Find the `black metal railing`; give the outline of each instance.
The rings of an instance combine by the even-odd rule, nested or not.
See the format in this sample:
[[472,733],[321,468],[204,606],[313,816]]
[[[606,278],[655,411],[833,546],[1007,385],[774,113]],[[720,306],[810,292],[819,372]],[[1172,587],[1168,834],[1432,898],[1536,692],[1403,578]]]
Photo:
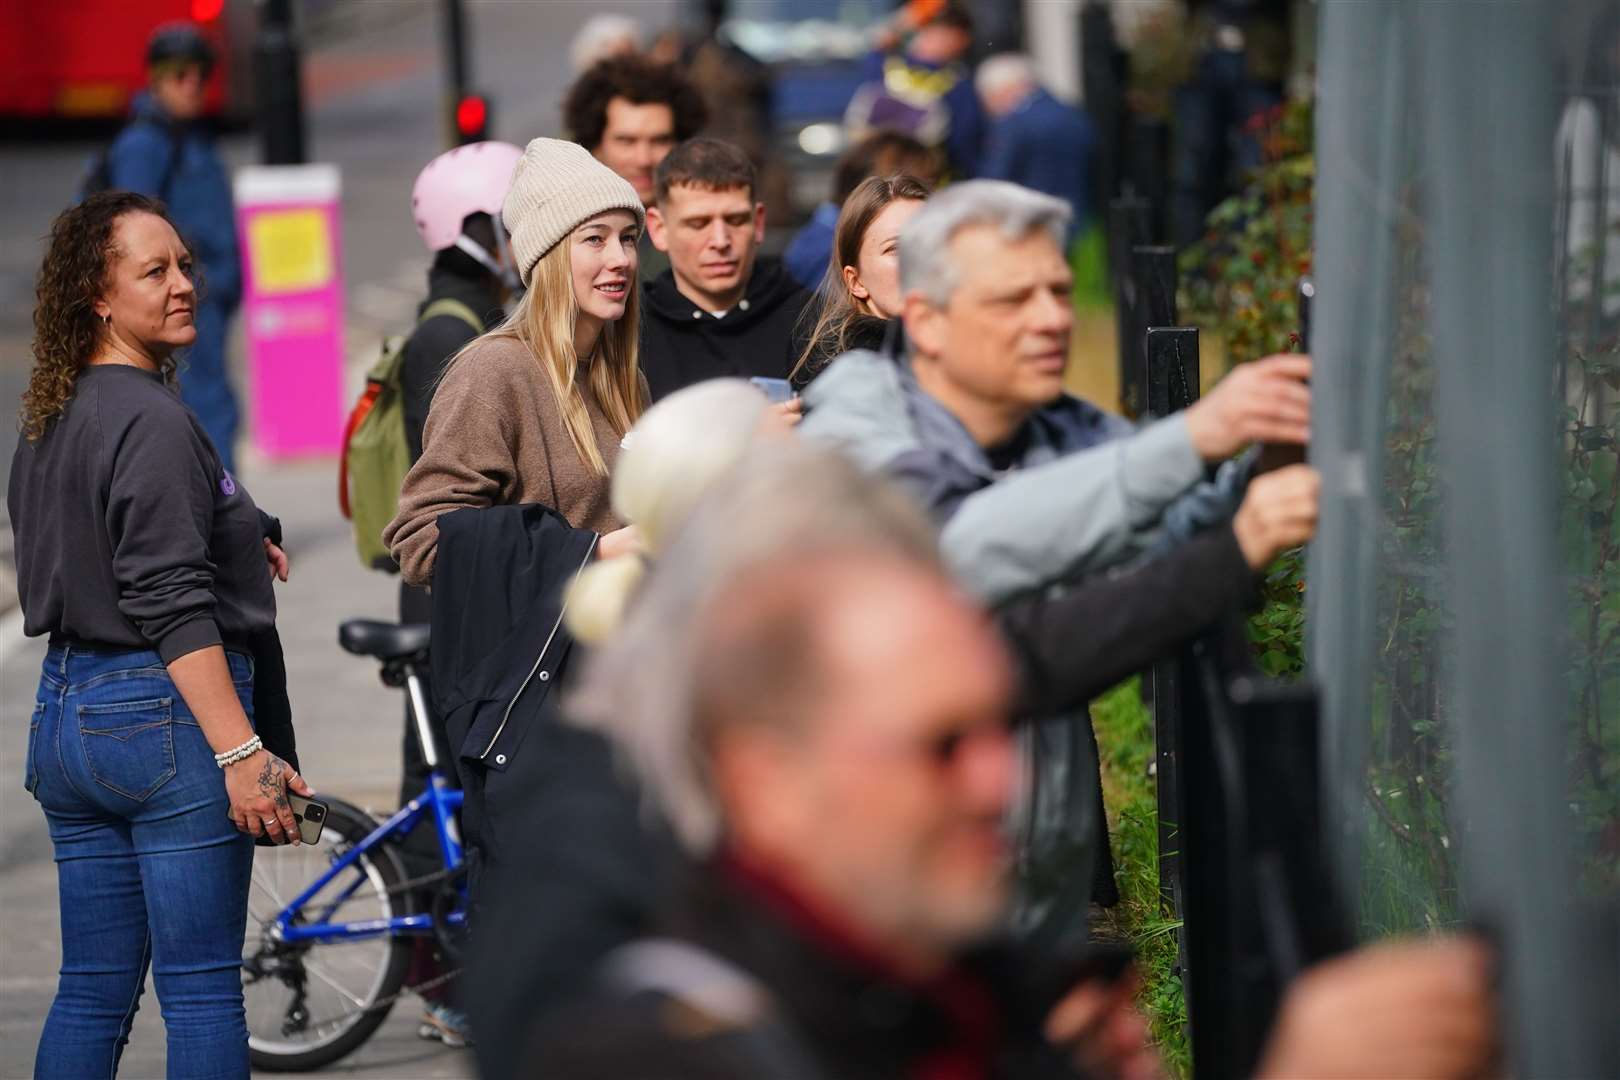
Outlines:
[[[1190,1018],[1194,1071],[1200,1080],[1234,1079],[1252,1073],[1285,987],[1306,965],[1349,947],[1354,942],[1338,901],[1322,839],[1316,690],[1307,683],[1282,683],[1261,676],[1249,648],[1242,612],[1233,610],[1193,643],[1156,663],[1144,678],[1154,716],[1161,896],[1166,911],[1180,918],[1181,975]],[[1167,416],[1197,401],[1201,379],[1198,330],[1176,326],[1176,270],[1173,250],[1134,242],[1140,221],[1138,208],[1126,202],[1111,217],[1111,250],[1129,252],[1116,279],[1123,393],[1136,395],[1140,416]]]

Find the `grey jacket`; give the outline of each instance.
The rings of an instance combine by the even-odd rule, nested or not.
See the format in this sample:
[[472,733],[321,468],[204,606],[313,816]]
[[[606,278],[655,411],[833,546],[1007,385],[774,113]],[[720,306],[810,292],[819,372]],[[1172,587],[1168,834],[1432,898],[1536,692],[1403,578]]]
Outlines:
[[1139,427],[1068,395],[1036,412],[1020,434],[1011,465],[999,470],[958,420],[918,385],[905,358],[859,350],[839,358],[807,388],[802,435],[839,445],[866,469],[892,474],[915,491],[941,523],[941,550],[955,578],[989,604],[1127,562],[1187,538],[1200,529],[1231,518],[1252,471],[1252,456],[1224,464],[1210,483],[1180,415]]

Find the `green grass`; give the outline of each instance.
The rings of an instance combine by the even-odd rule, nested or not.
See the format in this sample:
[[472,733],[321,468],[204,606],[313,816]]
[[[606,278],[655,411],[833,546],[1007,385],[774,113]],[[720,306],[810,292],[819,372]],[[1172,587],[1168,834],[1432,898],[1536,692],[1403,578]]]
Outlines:
[[1114,908],[1103,911],[1094,930],[1097,936],[1130,941],[1135,947],[1143,984],[1139,1000],[1150,1021],[1153,1036],[1172,1076],[1185,1078],[1191,1075],[1191,1056],[1187,1033],[1187,1012],[1180,978],[1176,973],[1178,920],[1168,919],[1161,906],[1158,882],[1158,825],[1155,781],[1146,773],[1154,753],[1152,717],[1140,700],[1137,682],[1134,678],[1095,701],[1091,709],[1100,749],[1104,792],[1109,815],[1121,902]]

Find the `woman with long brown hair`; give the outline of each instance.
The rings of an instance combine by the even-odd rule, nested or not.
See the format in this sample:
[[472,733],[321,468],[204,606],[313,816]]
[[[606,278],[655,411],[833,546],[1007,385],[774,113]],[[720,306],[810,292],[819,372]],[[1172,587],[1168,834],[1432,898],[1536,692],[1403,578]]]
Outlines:
[[801,389],[836,357],[853,349],[875,349],[881,345],[889,320],[899,317],[901,300],[898,266],[899,233],[932,192],[925,182],[906,173],[870,178],[858,185],[846,200],[836,226],[832,261],[819,289],[816,319],[805,349],[792,372],[792,382]]
[[168,1077],[247,1077],[249,1064],[240,972],[254,836],[298,843],[287,792],[311,793],[294,769],[265,747],[254,725],[254,643],[274,631],[272,574],[286,580],[286,555],[264,535],[264,520],[174,386],[175,353],[195,342],[198,298],[191,252],[157,201],[118,190],[93,196],[56,218],[38,279],[33,368],[21,411],[21,432],[8,492],[26,634],[50,636],[28,737],[24,783],[47,817],[58,869],[63,959],[59,987],[38,1045],[36,1078],[113,1076],[150,967],[167,1029]]

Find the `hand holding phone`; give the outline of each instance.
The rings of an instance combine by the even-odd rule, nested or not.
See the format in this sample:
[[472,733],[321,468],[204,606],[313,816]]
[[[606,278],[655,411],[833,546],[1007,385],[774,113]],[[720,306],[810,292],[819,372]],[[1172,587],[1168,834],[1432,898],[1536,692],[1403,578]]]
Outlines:
[[[1297,303],[1298,331],[1293,335],[1295,350],[1300,353],[1310,355],[1312,320],[1312,309],[1316,291],[1311,277],[1301,277],[1298,282]],[[1292,444],[1267,443],[1262,445],[1261,455],[1257,467],[1257,472],[1269,472],[1292,465],[1305,463],[1307,456],[1306,447]]]
[[[329,810],[327,804],[317,799],[301,796],[289,791],[287,797],[302,843],[312,845],[318,842]],[[256,846],[272,847],[281,846],[264,833],[254,839]]]

